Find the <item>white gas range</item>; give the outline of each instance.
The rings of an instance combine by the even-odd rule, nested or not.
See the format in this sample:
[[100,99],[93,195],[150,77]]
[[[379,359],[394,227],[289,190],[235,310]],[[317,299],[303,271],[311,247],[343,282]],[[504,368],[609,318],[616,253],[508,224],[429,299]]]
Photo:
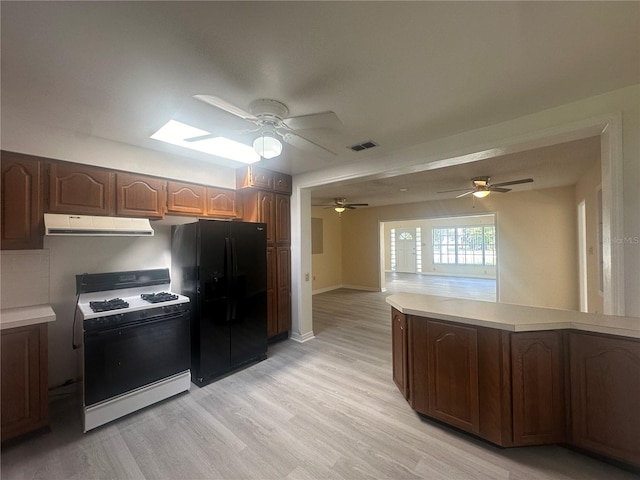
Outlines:
[[169,269],[156,269],[76,275],[78,297],[76,319],[82,323],[83,404],[84,432],[172,396],[190,389],[190,314],[188,297],[170,292]]

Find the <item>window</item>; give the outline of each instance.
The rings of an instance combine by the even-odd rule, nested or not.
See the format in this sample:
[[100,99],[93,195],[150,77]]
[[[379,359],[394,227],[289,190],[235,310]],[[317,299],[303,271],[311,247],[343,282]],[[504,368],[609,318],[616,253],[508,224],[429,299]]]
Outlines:
[[435,264],[473,265],[496,266],[496,257],[495,226],[491,226],[475,226],[441,227],[433,228],[433,260]]

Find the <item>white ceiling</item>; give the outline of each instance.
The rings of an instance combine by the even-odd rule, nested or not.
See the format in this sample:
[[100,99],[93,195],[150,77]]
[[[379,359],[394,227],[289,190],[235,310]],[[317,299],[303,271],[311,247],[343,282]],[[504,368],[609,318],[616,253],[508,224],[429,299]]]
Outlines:
[[[318,129],[303,132],[306,137],[338,154],[328,162],[286,145],[282,157],[262,162],[263,166],[295,175],[340,163],[359,163],[426,141],[509,120],[541,110],[640,82],[640,2],[81,2],[2,2],[2,124],[11,121],[13,115],[58,128],[227,166],[239,164],[160,143],[147,137],[172,117],[208,130],[246,128],[246,124],[234,116],[193,100],[191,95],[205,93],[219,96],[246,110],[253,99],[270,98],[286,103],[292,116],[332,110],[344,123],[339,130]],[[537,152],[470,165],[401,178],[374,180],[365,185],[331,186],[313,192],[313,199],[340,197],[369,203],[415,201],[419,193],[466,187],[471,176],[490,175],[495,183],[530,176],[536,183],[516,188],[539,188],[575,179],[578,165],[570,148],[558,147],[560,151]],[[380,146],[357,154],[345,147],[370,139]],[[583,153],[597,147],[592,140],[570,145]],[[395,193],[401,186],[410,190],[399,200]]]

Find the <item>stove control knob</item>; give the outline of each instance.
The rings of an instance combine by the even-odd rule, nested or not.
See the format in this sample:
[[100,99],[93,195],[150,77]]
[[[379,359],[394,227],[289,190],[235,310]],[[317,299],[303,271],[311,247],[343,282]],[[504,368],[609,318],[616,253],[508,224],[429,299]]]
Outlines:
[[171,307],[169,306],[164,306],[163,308],[163,312],[168,313],[172,312],[171,311]]
[[140,318],[145,318],[147,316],[147,312],[145,311],[141,311],[139,315],[140,315]]

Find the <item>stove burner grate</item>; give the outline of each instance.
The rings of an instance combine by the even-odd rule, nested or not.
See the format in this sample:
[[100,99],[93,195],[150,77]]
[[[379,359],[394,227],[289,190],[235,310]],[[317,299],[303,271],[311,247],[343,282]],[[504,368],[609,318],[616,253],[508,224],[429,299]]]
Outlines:
[[129,303],[119,298],[114,298],[114,299],[102,301],[93,301],[89,302],[90,308],[95,312],[101,312],[120,309],[129,307]]
[[166,292],[158,292],[160,293],[140,294],[142,299],[151,303],[157,303],[175,300],[178,299],[178,295],[173,294]]

